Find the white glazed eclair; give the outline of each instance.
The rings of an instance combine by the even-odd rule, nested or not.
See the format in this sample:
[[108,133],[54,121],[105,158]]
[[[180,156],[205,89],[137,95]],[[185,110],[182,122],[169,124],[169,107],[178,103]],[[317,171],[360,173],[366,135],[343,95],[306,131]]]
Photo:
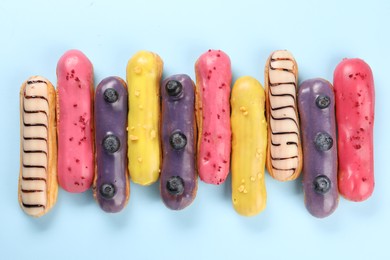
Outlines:
[[40,217],[49,211],[53,206],[57,199],[58,188],[57,177],[57,158],[56,121],[56,94],[53,85],[45,78],[38,76],[33,76],[23,83],[20,92],[20,117],[21,131],[20,154],[21,163],[20,167],[18,197],[21,207],[26,214],[36,217]]
[[267,168],[271,176],[276,179],[282,181],[295,180],[299,175],[302,168],[302,151],[301,142],[299,121],[296,95],[297,97],[298,67],[296,61],[290,52],[285,50],[280,50],[272,53],[269,58],[265,67],[265,83],[267,120],[268,124]]

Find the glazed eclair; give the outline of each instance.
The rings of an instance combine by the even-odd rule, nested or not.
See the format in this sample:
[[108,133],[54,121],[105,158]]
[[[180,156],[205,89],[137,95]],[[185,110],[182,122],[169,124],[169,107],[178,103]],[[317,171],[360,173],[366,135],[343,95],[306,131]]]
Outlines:
[[18,195],[20,204],[25,213],[35,217],[39,217],[47,213],[56,203],[58,190],[57,175],[57,150],[56,127],[56,94],[53,85],[46,79],[40,76],[33,76],[23,83],[20,93],[20,108],[21,138],[20,147],[21,163],[20,167]]
[[160,181],[160,190],[163,201],[168,208],[175,210],[183,209],[192,203],[196,195],[197,185],[196,160],[196,120],[194,108],[195,104],[195,85],[189,76],[185,75],[174,75],[164,80],[161,86],[162,106],[161,123],[163,159]]
[[106,212],[113,213],[121,211],[125,206],[129,198],[129,180],[127,164],[127,130],[128,95],[126,83],[121,79],[117,77],[107,77],[99,83],[96,90],[94,111],[95,115],[95,135],[96,157],[96,171],[94,185],[94,196],[101,208]]
[[298,66],[294,58],[291,53],[285,50],[280,50],[272,53],[269,58],[265,67],[265,82],[266,104],[266,111],[268,126],[267,166],[268,171],[273,178],[282,181],[294,180],[300,175],[302,167],[302,152],[298,112],[297,99]]

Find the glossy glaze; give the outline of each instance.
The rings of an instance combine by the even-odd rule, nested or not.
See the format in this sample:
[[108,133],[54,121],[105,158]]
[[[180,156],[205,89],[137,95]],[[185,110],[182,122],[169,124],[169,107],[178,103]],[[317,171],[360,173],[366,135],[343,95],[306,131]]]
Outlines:
[[[96,179],[94,193],[100,207],[107,212],[117,212],[123,209],[127,201],[129,193],[129,187],[127,169],[127,124],[128,96],[126,84],[122,79],[115,77],[109,77],[102,80],[97,87],[95,98],[95,134],[97,167],[96,168]],[[104,142],[108,136],[115,136],[119,142],[118,146],[113,149],[109,149],[105,148]],[[114,192],[110,194],[104,192],[106,184],[112,185]]]
[[267,124],[265,118],[265,95],[264,90],[261,85],[256,79],[247,76],[237,79],[232,89],[231,102],[232,112],[231,116],[232,134],[232,159],[231,163],[232,181],[232,200],[235,210],[240,214],[246,216],[252,216],[257,214],[265,209],[267,199],[264,174],[265,167],[267,140]]
[[197,94],[196,109],[199,135],[198,140],[198,155],[197,162],[199,174],[202,181],[212,184],[220,184],[224,182],[229,172],[230,163],[231,143],[230,108],[230,88],[232,77],[230,58],[223,52],[219,50],[210,50],[200,56],[195,65],[196,79],[196,88]]
[[40,76],[33,76],[23,83],[20,92],[20,112],[21,134],[20,149],[21,161],[19,179],[19,188],[18,193],[20,206],[26,214],[36,217],[39,217],[45,214],[53,207],[56,201],[58,192],[57,173],[57,157],[56,120],[56,96],[54,87],[48,80]]
[[[171,209],[178,210],[187,207],[194,199],[196,195],[197,185],[196,160],[196,123],[194,107],[195,105],[195,87],[190,77],[186,75],[176,75],[166,78],[161,85],[162,108],[161,121],[161,125],[163,160],[160,181],[160,189],[162,198],[166,206]],[[182,87],[180,91],[177,91],[170,94],[167,89],[167,84],[172,81],[179,82]],[[178,182],[175,177],[181,178],[184,190],[174,189],[173,184],[168,182]],[[187,141],[172,141],[172,137],[174,137],[176,133],[180,133],[183,137],[176,137]]]
[[298,80],[298,66],[292,54],[286,50],[279,50],[272,53],[267,62],[265,69],[265,85],[267,108],[268,135],[267,158],[267,167],[268,171],[272,177],[280,181],[287,181],[296,179],[301,174],[302,164],[302,153],[297,103],[296,97]]
[[59,60],[57,66],[57,90],[58,94],[57,111],[58,141],[58,180],[61,187],[69,192],[76,193],[83,192],[89,189],[92,183],[94,176],[94,153],[93,110],[93,98],[94,94],[93,85],[93,69],[92,64],[86,56],[81,52],[77,50],[69,50]]
[[141,185],[149,185],[157,181],[160,175],[161,159],[160,126],[160,83],[163,67],[163,63],[161,59],[157,54],[146,51],[139,51],[130,59],[127,65],[127,79],[129,103],[128,124],[128,149],[129,171],[132,181]]
[[[305,205],[307,209],[313,216],[321,218],[328,216],[334,212],[338,204],[337,169],[336,121],[335,120],[335,102],[333,88],[331,84],[327,81],[322,79],[311,79],[303,82],[300,86],[298,96],[298,103],[300,115],[302,133],[303,153],[304,158],[303,165],[303,185]],[[318,141],[324,139],[324,135],[334,142]],[[329,180],[329,184],[323,183]],[[325,175],[327,178],[320,177]]]
[[338,126],[339,171],[339,192],[346,198],[352,201],[362,201],[371,196],[374,188],[374,146],[373,141],[375,106],[375,94],[373,76],[371,69],[367,63],[360,59],[345,59],[339,63],[334,72],[334,84],[336,103],[336,114]]

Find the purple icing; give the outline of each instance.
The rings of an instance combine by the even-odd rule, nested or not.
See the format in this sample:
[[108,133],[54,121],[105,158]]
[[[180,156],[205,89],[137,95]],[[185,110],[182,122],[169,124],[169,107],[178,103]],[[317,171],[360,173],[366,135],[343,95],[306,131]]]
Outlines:
[[[304,163],[303,168],[303,186],[305,197],[305,205],[308,211],[315,217],[322,218],[331,215],[337,207],[338,203],[337,172],[337,154],[334,100],[334,94],[332,85],[328,81],[321,79],[311,79],[303,82],[300,86],[298,97],[298,102],[302,133]],[[319,136],[329,136],[333,139],[325,138],[318,139],[319,133],[326,133]],[[328,150],[330,141],[333,141],[333,145]]]
[[[168,208],[175,210],[179,210],[188,206],[195,198],[197,186],[197,176],[195,166],[196,159],[195,155],[196,147],[196,134],[195,113],[194,109],[195,101],[194,84],[190,77],[186,75],[174,75],[164,80],[161,86],[162,106],[162,113],[161,117],[162,123],[162,140],[163,160],[160,181],[160,190],[163,201]],[[166,88],[169,81],[174,81],[181,83],[181,92]],[[172,134],[179,132],[185,135],[186,140],[177,134],[171,139]],[[177,87],[175,82],[171,86]],[[169,95],[168,91],[172,92]]]
[[127,125],[128,97],[127,89],[125,83],[120,78],[114,77],[109,77],[102,80],[96,89],[95,102],[95,136],[97,160],[97,177],[96,181],[95,192],[98,203],[103,210],[111,213],[118,212],[123,209],[126,204],[128,191],[127,160],[127,134],[126,129]]

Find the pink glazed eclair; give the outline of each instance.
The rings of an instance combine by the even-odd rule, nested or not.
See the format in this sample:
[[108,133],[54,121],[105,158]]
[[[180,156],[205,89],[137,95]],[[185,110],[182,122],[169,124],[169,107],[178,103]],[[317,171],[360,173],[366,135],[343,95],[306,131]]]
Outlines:
[[92,183],[94,175],[94,166],[93,101],[94,94],[93,85],[93,66],[89,59],[81,52],[77,50],[68,50],[59,60],[57,66],[57,90],[58,94],[57,111],[58,143],[58,177],[59,185],[65,190],[72,193],[78,193],[83,192],[89,189]]
[[200,178],[206,183],[218,185],[224,182],[229,172],[231,147],[230,103],[230,87],[232,79],[231,64],[230,59],[227,54],[219,50],[210,50],[200,56],[195,65],[196,79],[196,113],[198,128],[198,160],[197,165]]
[[343,59],[337,66],[334,72],[334,86],[336,106],[336,113],[338,136],[338,158],[339,162],[338,183],[339,192],[346,199],[357,202],[366,200],[370,197],[374,189],[374,136],[375,98],[375,91],[373,75],[371,68],[365,61],[357,58],[351,59]]

